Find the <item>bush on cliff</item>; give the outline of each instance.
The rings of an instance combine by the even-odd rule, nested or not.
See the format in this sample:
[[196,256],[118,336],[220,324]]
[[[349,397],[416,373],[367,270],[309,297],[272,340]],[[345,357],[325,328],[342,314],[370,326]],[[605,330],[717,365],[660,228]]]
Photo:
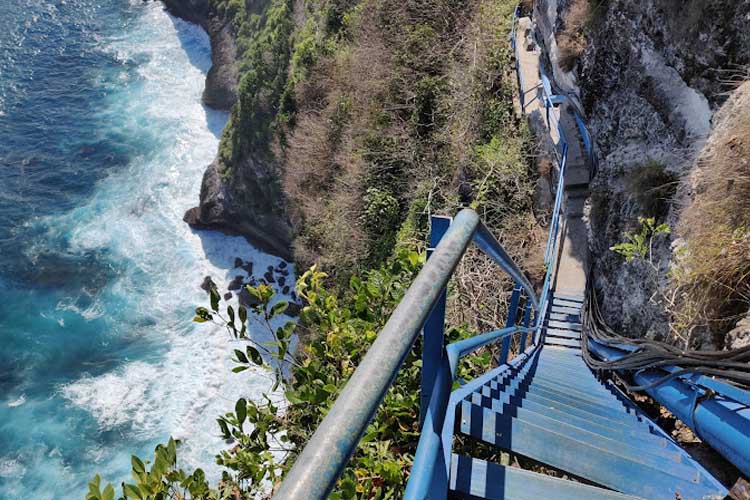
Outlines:
[[[288,323],[272,333],[275,341],[261,345],[246,336],[245,320],[261,325],[285,310],[286,303],[275,301],[270,286],[247,289],[259,302],[248,311],[241,306],[236,312],[229,304],[222,312],[219,296],[213,292],[210,306],[196,310],[196,322],[214,321],[228,328],[233,336],[246,342],[246,350],[235,350],[236,373],[254,366],[263,366],[274,372],[281,383],[281,366],[286,365],[291,371],[284,385],[286,404],[279,405],[266,396],[262,401],[237,400],[232,411],[218,418],[220,433],[234,446],[218,454],[216,462],[228,469],[218,487],[210,488],[201,469],[188,473],[177,467],[176,441],[157,447],[153,465],[136,457],[132,458],[134,482],[122,485],[122,498],[147,500],[185,498],[185,491],[194,499],[247,498],[264,492],[283,477],[354,371],[424,262],[424,254],[401,252],[386,265],[369,272],[361,279],[353,277],[347,289],[339,294],[324,287],[326,275],[312,268],[299,279],[296,290],[308,305],[303,308],[297,333],[304,342],[295,354],[288,353],[288,341],[295,323]],[[403,493],[418,439],[421,354],[418,343],[408,357],[330,498],[396,498]],[[468,358],[461,366],[461,377],[471,378],[489,367],[490,357],[486,354]],[[114,489],[109,485],[102,490],[98,475],[91,484],[86,500],[113,499]],[[467,329],[453,328],[447,334],[454,341],[469,335]]]
[[[479,212],[515,259],[533,271],[541,270],[541,256],[529,249],[543,248],[531,209],[534,180],[529,159],[532,141],[529,132],[513,110],[514,77],[507,40],[515,3],[508,0],[323,0],[304,3],[303,22],[289,39],[290,55],[263,54],[288,34],[289,4],[280,0],[250,2],[252,14],[241,1],[231,0],[214,4],[233,19],[238,34],[248,25],[266,32],[247,37],[241,46],[262,58],[245,60],[262,66],[242,90],[250,107],[237,105],[221,143],[228,176],[237,157],[260,145],[258,135],[244,136],[239,127],[244,115],[250,127],[259,119],[274,142],[268,149],[284,167],[284,187],[297,236],[294,249],[300,267],[318,263],[298,283],[299,295],[307,301],[296,330],[302,345],[292,358],[283,353],[291,331],[276,332],[275,346],[257,345],[235,354],[238,369],[259,363],[254,353],[269,349],[262,362],[278,368],[282,357],[290,368],[284,387],[287,404],[239,399],[231,412],[219,417],[219,431],[234,444],[216,458],[227,470],[220,485],[194,498],[248,498],[276,483],[288,469],[354,370],[421,266],[430,213],[449,213],[469,204]],[[418,439],[420,343],[412,350],[331,498],[396,498],[403,492]],[[450,289],[448,335],[451,341],[502,325],[507,311],[509,282],[488,260],[472,250],[459,267]],[[221,312],[231,329],[242,331],[245,316],[263,319],[272,308],[268,289],[257,290],[260,306],[252,311]],[[190,485],[197,480],[171,463],[160,467],[163,496],[146,498],[175,498],[184,476]],[[485,350],[466,360],[461,376],[468,379],[487,368],[492,356]],[[208,308],[198,310],[200,320],[219,320],[217,295]],[[274,7],[285,14],[272,23],[262,9]],[[277,77],[282,66],[288,68],[283,86]],[[315,269],[330,271],[330,278]]]

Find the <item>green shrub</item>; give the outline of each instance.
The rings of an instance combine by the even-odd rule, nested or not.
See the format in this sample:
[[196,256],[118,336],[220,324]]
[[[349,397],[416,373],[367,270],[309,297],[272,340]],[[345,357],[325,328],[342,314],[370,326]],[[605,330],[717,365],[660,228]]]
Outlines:
[[649,218],[639,217],[639,222],[641,225],[640,232],[636,233],[625,232],[625,237],[626,241],[613,246],[609,249],[623,256],[629,262],[639,258],[644,260],[648,255],[650,260],[654,237],[655,238],[662,234],[670,234],[670,227],[666,224],[661,224],[657,225],[655,218]]

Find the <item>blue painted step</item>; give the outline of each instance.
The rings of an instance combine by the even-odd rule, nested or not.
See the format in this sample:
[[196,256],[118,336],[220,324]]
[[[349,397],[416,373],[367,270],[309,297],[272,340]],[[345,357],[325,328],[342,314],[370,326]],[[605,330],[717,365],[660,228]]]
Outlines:
[[558,337],[572,339],[580,341],[581,337],[580,332],[574,331],[555,329],[551,329],[547,328],[549,329],[545,329],[546,335],[550,337]]
[[[511,418],[496,418],[497,414],[491,410],[475,406],[465,400],[461,405],[460,432],[483,441],[531,458],[621,492],[642,496],[651,500],[674,500],[678,494],[684,499],[701,499],[708,495],[721,493],[721,487],[704,483],[705,477],[698,469],[682,464],[670,463],[666,460],[655,466],[613,449],[604,449],[543,427]],[[680,477],[690,473],[690,479]]]
[[548,345],[567,347],[580,349],[581,345],[581,340],[552,337],[545,337],[545,344]]
[[616,492],[464,457],[453,455],[450,474],[450,488],[459,498],[520,499],[589,499],[646,498],[650,500],[697,499],[720,499],[727,490],[696,462],[669,436],[660,429],[618,389],[609,382],[601,382],[582,360],[580,348],[582,296],[571,295],[555,296],[543,326],[544,344],[523,361],[490,377],[484,377],[452,400],[455,405],[455,419],[451,415],[449,427],[472,437],[620,492]]
[[[495,411],[494,420],[502,419],[512,428],[515,423],[510,420],[516,420],[525,424],[533,424],[553,431],[575,441],[580,441],[600,449],[616,450],[618,454],[636,461],[656,467],[665,462],[678,464],[682,463],[682,453],[672,448],[666,448],[661,445],[662,441],[651,438],[649,434],[644,433],[637,439],[627,439],[620,435],[603,432],[595,432],[586,425],[582,426],[576,425],[572,422],[553,418],[543,413],[535,412],[505,404],[501,411]],[[693,467],[688,467],[681,472],[682,477],[691,478],[694,471]]]
[[639,498],[579,483],[560,479],[512,467],[507,467],[477,459],[453,454],[451,462],[450,488],[459,498],[483,498],[493,500],[538,500],[550,498],[557,500],[637,500]]
[[563,321],[553,320],[549,320],[545,323],[548,329],[556,329],[573,330],[579,332],[582,330],[582,326],[580,322]]

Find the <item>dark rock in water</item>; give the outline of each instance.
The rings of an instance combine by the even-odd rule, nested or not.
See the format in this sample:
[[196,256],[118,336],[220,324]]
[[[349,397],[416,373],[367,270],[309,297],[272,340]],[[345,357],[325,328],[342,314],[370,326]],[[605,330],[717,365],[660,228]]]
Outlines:
[[288,277],[289,273],[287,270],[283,269],[279,270],[277,270],[278,274],[279,274],[286,277],[287,275]]
[[280,287],[284,287],[286,281],[284,277],[280,277],[277,279],[277,283],[278,283]]
[[243,261],[241,258],[237,257],[236,256],[234,263],[234,268],[239,268],[243,267]]
[[267,271],[269,272],[273,272],[274,270],[273,266],[272,265],[268,265],[270,266],[267,266]]
[[228,290],[233,291],[239,290],[242,286],[243,285],[244,277],[241,275],[237,275],[230,283],[228,286]]
[[295,291],[292,291],[291,296],[292,300],[297,300],[297,296]]
[[200,286],[204,291],[209,292],[213,289],[217,289],[217,287],[210,276],[206,276]]
[[248,274],[248,275],[252,275],[253,271],[253,262],[249,261],[246,261],[242,267]]
[[232,299],[233,295],[231,292],[228,292],[224,294],[224,300],[227,301]]
[[301,305],[295,302],[289,302],[288,306],[285,312],[288,316],[293,317],[298,317],[302,309]]
[[256,297],[252,295],[244,288],[238,292],[238,298],[240,303],[248,307],[258,305],[261,303]]
[[275,283],[275,280],[273,276],[272,272],[269,271],[264,274],[264,280],[268,283]]
[[281,269],[283,269],[287,267],[287,262],[283,261],[280,261],[279,265],[277,266]]
[[282,294],[287,295],[289,294],[290,288],[289,286],[284,286],[282,290]]
[[257,281],[254,277],[250,277],[250,279],[248,283],[250,286],[255,287],[258,285]]

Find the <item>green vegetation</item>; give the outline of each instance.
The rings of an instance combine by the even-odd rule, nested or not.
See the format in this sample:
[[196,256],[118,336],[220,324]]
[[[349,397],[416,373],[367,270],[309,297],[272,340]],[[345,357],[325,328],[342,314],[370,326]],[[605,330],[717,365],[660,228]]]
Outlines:
[[[274,331],[269,320],[286,310],[286,303],[275,300],[270,287],[246,288],[259,303],[248,310],[241,306],[237,312],[228,304],[222,313],[218,294],[212,293],[210,307],[196,309],[195,322],[216,322],[227,328],[232,337],[246,342],[246,350],[235,350],[236,373],[252,366],[262,366],[274,372],[278,383],[282,382],[281,367],[285,364],[292,370],[284,386],[287,405],[282,409],[267,396],[261,402],[239,399],[232,411],[218,418],[221,434],[235,445],[217,455],[217,462],[228,469],[218,489],[209,488],[200,469],[189,474],[176,467],[176,441],[157,447],[155,463],[150,469],[137,457],[132,458],[134,483],[123,484],[121,498],[148,500],[185,498],[184,490],[194,499],[245,498],[264,491],[264,481],[274,483],[283,476],[358,364],[424,262],[424,254],[402,252],[381,268],[368,272],[364,279],[352,278],[348,288],[340,294],[328,290],[324,283],[327,276],[313,267],[298,280],[297,291],[306,302],[297,331],[305,344],[293,355],[288,352],[288,342],[295,325],[290,322]],[[331,498],[396,498],[402,494],[418,438],[418,407],[421,360],[417,345],[408,357]],[[485,370],[490,364],[490,353],[485,352],[464,362],[460,376],[469,378]],[[274,335],[274,341],[260,345],[248,338],[245,319],[268,328]],[[98,475],[91,484],[87,500],[113,499],[114,490],[109,484],[101,491]],[[466,329],[452,328],[447,335],[452,341],[471,335]]]
[[220,157],[226,169],[246,155],[258,151],[266,151],[271,138],[282,95],[286,85],[291,52],[290,41],[293,31],[291,0],[268,0],[266,6],[257,12],[247,11],[247,2],[240,0],[211,0],[212,7],[231,22],[238,47],[241,77],[238,88],[238,100],[232,111],[229,125],[225,128],[220,145]]
[[[454,214],[461,206],[473,206],[522,267],[541,270],[541,256],[534,253],[537,226],[531,210],[535,171],[528,160],[531,140],[525,121],[514,115],[512,101],[515,83],[507,40],[515,2],[504,0],[313,0],[302,3],[304,12],[293,12],[291,0],[214,1],[213,6],[232,22],[242,56],[240,98],[222,138],[220,155],[227,175],[247,156],[272,154],[283,167],[283,187],[291,219],[296,229],[295,256],[299,268],[310,268],[297,282],[297,293],[305,304],[298,323],[272,329],[270,321],[285,309],[269,287],[248,288],[258,306],[234,309],[212,292],[209,307],[196,309],[196,322],[219,322],[245,348],[234,351],[236,373],[258,365],[272,371],[284,391],[286,404],[239,399],[232,410],[218,418],[218,429],[233,447],[219,452],[216,461],[227,469],[219,485],[205,489],[200,471],[189,474],[178,469],[170,445],[151,477],[135,476],[137,490],[123,490],[123,498],[184,498],[181,488],[197,487],[191,498],[249,498],[278,484],[344,385],[423,264],[429,214]],[[398,499],[406,483],[418,437],[420,345],[416,343],[331,498]],[[452,341],[501,324],[506,316],[510,282],[478,252],[469,252],[449,290],[448,337]],[[469,379],[489,366],[493,354],[485,348],[462,362],[460,377]],[[274,341],[260,345],[247,337],[247,323],[267,329]],[[293,332],[301,342],[295,353],[288,350]],[[102,499],[97,480],[89,499]]]
[[639,217],[638,220],[641,226],[640,231],[636,233],[625,232],[625,236],[626,242],[620,243],[611,247],[611,250],[625,257],[626,261],[630,262],[638,258],[642,258],[651,257],[653,242],[655,238],[662,234],[670,234],[670,227],[666,224],[661,224],[657,225],[655,218],[649,218]]

